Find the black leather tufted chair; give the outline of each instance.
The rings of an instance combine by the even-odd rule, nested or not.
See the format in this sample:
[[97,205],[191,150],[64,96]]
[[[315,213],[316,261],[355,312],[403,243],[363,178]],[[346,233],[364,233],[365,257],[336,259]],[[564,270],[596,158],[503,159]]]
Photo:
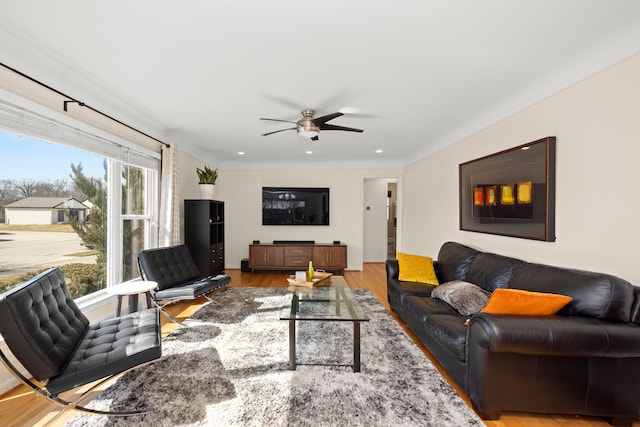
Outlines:
[[153,300],[164,315],[176,324],[181,325],[177,320],[164,310],[164,306],[180,301],[194,299],[202,296],[211,301],[207,294],[230,283],[231,279],[228,275],[203,276],[195,262],[188,247],[184,244],[175,246],[147,249],[138,253],[138,263],[141,275],[144,279],[157,282],[159,286],[152,293]]
[[91,324],[75,303],[68,290],[62,272],[54,267],[0,295],[0,331],[11,353],[36,380],[45,381],[43,389],[21,373],[0,350],[0,358],[7,368],[21,381],[33,390],[60,405],[85,412],[106,415],[132,415],[142,412],[112,412],[89,409],[59,398],[60,393],[82,385],[106,378],[160,358],[161,354],[161,333],[158,309],[150,309],[111,319],[101,321]]

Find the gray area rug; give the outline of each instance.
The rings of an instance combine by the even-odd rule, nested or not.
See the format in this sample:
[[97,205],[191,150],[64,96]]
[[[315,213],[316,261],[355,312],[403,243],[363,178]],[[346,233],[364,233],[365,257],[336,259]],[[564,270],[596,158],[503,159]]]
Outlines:
[[[483,426],[482,422],[457,394],[384,308],[368,290],[354,290],[355,295],[370,319],[361,326],[362,359],[361,373],[354,373],[349,366],[299,366],[296,371],[288,371],[288,322],[279,320],[282,309],[292,298],[285,288],[225,288],[214,296],[215,303],[207,303],[185,322],[188,328],[180,328],[163,341],[163,358],[159,362],[128,372],[87,406],[101,409],[122,410],[152,408],[154,413],[121,418],[79,414],[69,421],[68,426],[454,426]],[[353,325],[349,322],[298,322],[298,363],[322,363],[351,364],[353,359]]]

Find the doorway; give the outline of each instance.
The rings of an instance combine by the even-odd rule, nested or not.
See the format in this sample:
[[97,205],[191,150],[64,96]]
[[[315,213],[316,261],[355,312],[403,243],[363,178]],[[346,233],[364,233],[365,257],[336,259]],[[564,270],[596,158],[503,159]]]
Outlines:
[[397,178],[372,178],[364,180],[363,243],[363,262],[382,262],[396,257],[397,232],[397,201],[398,189]]
[[387,259],[396,259],[397,228],[397,182],[388,182],[387,185]]

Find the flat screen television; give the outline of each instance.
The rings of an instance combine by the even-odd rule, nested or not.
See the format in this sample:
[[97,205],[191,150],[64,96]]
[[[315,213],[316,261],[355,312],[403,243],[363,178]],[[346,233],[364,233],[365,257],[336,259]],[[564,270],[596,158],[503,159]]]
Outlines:
[[262,225],[329,225],[329,188],[272,187],[262,187]]

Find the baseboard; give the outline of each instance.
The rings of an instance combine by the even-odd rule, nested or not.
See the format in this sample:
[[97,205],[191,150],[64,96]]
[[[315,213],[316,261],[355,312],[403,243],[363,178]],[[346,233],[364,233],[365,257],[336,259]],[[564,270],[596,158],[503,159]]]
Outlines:
[[[2,364],[0,368],[0,394],[3,394],[14,388],[16,386],[20,384],[20,383],[10,372],[6,367]],[[10,352],[4,342],[4,339],[0,338],[0,348],[3,352],[14,365],[19,368],[21,373],[27,377],[32,377],[20,364]]]
[[[1,375],[0,382],[0,395],[1,395],[11,390],[20,384],[9,372],[5,370],[6,372],[6,378],[3,371]],[[29,376],[28,372],[26,376]]]

